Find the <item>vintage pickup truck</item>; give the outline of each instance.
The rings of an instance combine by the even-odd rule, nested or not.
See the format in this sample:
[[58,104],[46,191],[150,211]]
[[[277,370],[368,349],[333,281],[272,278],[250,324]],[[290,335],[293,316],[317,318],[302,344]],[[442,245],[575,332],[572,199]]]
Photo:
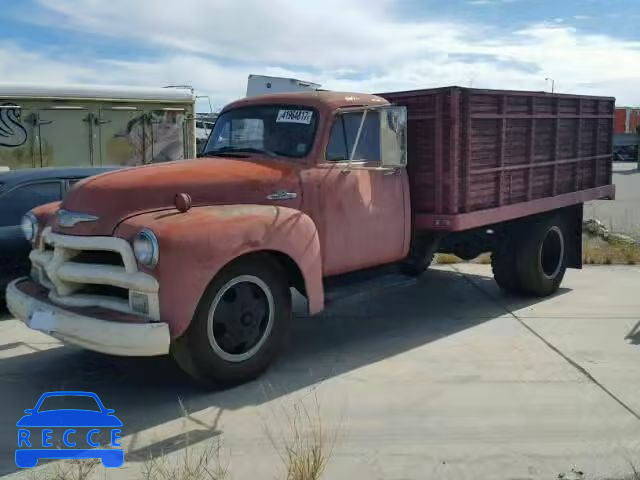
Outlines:
[[23,220],[24,235],[33,242],[31,275],[7,286],[8,309],[29,326],[69,343],[105,353],[128,356],[173,355],[183,369],[198,380],[232,385],[256,377],[271,363],[282,346],[291,320],[291,288],[306,296],[311,315],[323,311],[327,291],[397,266],[409,274],[420,274],[429,264],[434,252],[452,252],[466,259],[490,251],[495,279],[502,289],[522,295],[547,296],[557,291],[568,267],[581,268],[582,202],[615,196],[611,181],[613,98],[448,88],[376,95],[329,92],[310,92],[268,95],[242,99],[227,106],[218,117],[201,159],[145,166],[100,175],[77,184],[62,202],[36,207]]

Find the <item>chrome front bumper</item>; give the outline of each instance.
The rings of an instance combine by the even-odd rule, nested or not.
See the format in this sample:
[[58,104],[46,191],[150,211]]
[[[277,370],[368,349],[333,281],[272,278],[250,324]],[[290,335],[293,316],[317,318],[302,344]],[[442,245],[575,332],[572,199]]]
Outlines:
[[6,291],[6,303],[10,312],[32,329],[41,331],[61,340],[91,350],[119,356],[147,356],[164,355],[169,353],[170,339],[169,327],[166,323],[137,320],[134,315],[120,315],[121,318],[114,319],[114,315],[109,315],[107,309],[96,309],[105,312],[104,318],[99,318],[101,314],[95,314],[96,308],[92,309],[91,316],[86,315],[81,311],[70,311],[56,305],[44,295],[37,295],[36,290],[42,288],[27,278],[21,278],[10,283]]

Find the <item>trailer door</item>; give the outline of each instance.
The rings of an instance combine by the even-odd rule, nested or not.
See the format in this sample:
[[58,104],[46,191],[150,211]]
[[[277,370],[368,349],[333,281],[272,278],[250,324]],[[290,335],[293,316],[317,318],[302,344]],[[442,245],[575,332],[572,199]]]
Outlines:
[[185,117],[186,117],[184,108],[166,108],[161,110],[157,110],[150,112],[152,137],[151,150],[151,162],[155,163],[182,159],[186,158],[186,147],[185,136],[186,132]]
[[100,144],[100,165],[124,165],[128,166],[145,164],[147,156],[146,151],[150,150],[151,134],[147,124],[147,115],[136,107],[120,107],[102,108],[98,119]]
[[40,167],[39,142],[35,120],[35,112],[29,108],[10,101],[0,101],[0,167],[7,167],[11,169]]
[[92,116],[88,110],[83,107],[66,106],[57,108],[43,109],[38,112],[38,124],[40,140],[39,145],[41,156],[41,163],[42,167],[59,166],[74,166],[93,165],[98,163],[94,153],[97,141],[94,137],[94,128]]

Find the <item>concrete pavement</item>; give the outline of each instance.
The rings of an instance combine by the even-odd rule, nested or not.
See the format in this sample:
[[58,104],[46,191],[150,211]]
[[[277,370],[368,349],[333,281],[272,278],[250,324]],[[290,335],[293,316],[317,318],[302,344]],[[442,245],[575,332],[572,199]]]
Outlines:
[[506,297],[496,288],[487,265],[464,265],[433,268],[419,279],[367,295],[342,301],[317,318],[297,317],[287,351],[259,381],[225,391],[209,392],[193,387],[168,359],[112,358],[64,346],[9,319],[0,324],[0,474],[28,478],[29,472],[18,472],[12,459],[17,437],[15,422],[47,390],[73,389],[95,391],[124,423],[125,467],[119,470],[96,470],[99,478],[140,478],[140,462],[150,454],[168,454],[171,459],[181,456],[187,440],[195,450],[208,441],[220,440],[233,479],[282,478],[280,462],[266,432],[287,434],[287,417],[301,402],[313,412],[317,403],[325,430],[338,436],[324,479],[492,478],[554,479],[574,466],[591,478],[622,478],[632,472],[629,462],[640,463],[640,331],[625,340],[640,318],[640,267],[593,267],[569,272],[560,293],[551,299],[535,300]]
[[594,201],[585,205],[585,218],[595,218],[603,222],[605,226],[615,232],[630,235],[640,240],[640,196],[640,173],[635,162],[615,162],[613,168],[613,182],[616,186],[616,201]]

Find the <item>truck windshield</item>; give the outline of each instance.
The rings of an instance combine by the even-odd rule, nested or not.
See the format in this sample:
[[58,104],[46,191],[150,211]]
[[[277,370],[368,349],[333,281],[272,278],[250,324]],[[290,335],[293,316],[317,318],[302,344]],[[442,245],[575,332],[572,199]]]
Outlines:
[[317,121],[317,112],[308,107],[286,105],[288,106],[260,106],[244,107],[224,112],[217,120],[213,130],[203,151],[203,155],[230,155],[248,153],[261,153],[289,157],[302,157],[307,155],[313,143]]

